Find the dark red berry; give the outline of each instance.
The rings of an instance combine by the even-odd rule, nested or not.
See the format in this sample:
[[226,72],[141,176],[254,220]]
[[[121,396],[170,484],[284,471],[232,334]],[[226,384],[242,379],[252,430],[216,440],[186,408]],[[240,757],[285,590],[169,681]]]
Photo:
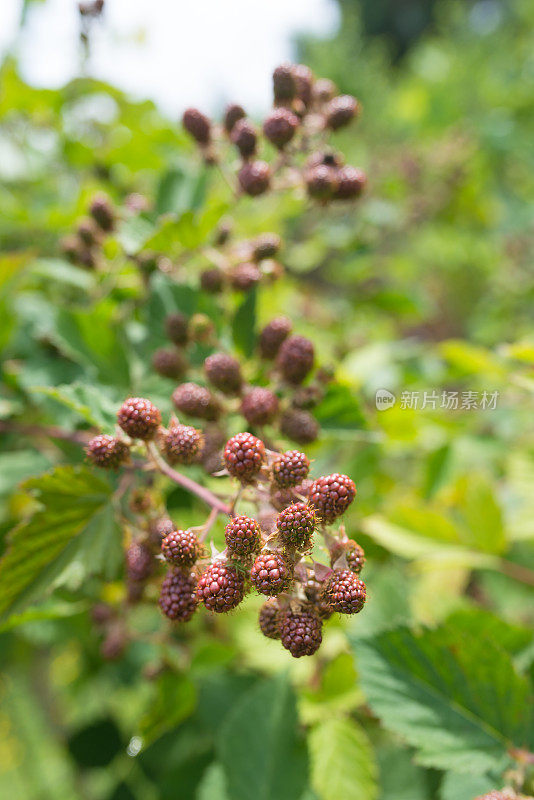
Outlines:
[[331,167],[324,165],[319,165],[308,169],[305,174],[305,181],[308,194],[311,198],[319,200],[328,200],[335,194],[338,185],[337,172]]
[[176,349],[164,348],[160,348],[153,354],[152,361],[152,365],[155,371],[160,375],[169,379],[178,380],[184,375],[188,368],[188,363],[183,353]]
[[315,419],[308,411],[297,409],[290,409],[282,415],[280,423],[280,428],[282,432],[286,437],[299,444],[308,444],[316,440],[319,434],[320,429],[319,425]]
[[256,264],[250,262],[247,262],[236,265],[233,269],[230,276],[230,281],[233,288],[239,291],[248,292],[260,282],[261,278],[261,273]]
[[184,113],[182,119],[183,126],[186,130],[199,144],[206,145],[210,142],[211,136],[211,124],[209,119],[201,112],[197,109],[193,108],[189,108]]
[[175,530],[166,535],[161,544],[161,551],[164,557],[169,563],[182,567],[192,567],[201,555],[202,548],[195,533],[189,530]]
[[318,79],[313,86],[313,99],[320,105],[330,101],[336,94],[337,90],[335,85],[330,79]]
[[95,465],[103,468],[112,469],[116,469],[129,460],[129,448],[127,444],[116,437],[108,435],[102,434],[91,439],[86,448],[86,453],[89,460]]
[[241,404],[241,413],[251,425],[262,425],[270,423],[276,418],[279,408],[279,402],[277,397],[271,390],[261,387],[253,387],[244,397]]
[[147,546],[141,543],[132,543],[128,548],[125,555],[127,576],[134,581],[144,581],[151,575],[153,567],[153,557],[151,552]]
[[328,104],[325,110],[326,124],[332,130],[336,130],[347,125],[354,118],[359,114],[360,107],[358,101],[353,97],[349,95],[341,95],[332,99]]
[[170,341],[179,346],[183,346],[187,344],[188,340],[188,319],[184,314],[177,312],[167,316],[165,320],[165,328],[166,334]]
[[296,390],[292,398],[291,402],[294,407],[302,409],[311,409],[318,405],[324,396],[324,391],[322,387],[316,384],[312,385],[302,386]]
[[258,438],[247,432],[237,434],[228,440],[224,450],[224,459],[226,467],[229,473],[243,482],[251,482],[259,473],[265,460],[266,453],[264,443]]
[[296,450],[290,450],[280,455],[275,461],[272,466],[272,474],[274,482],[279,488],[286,488],[296,486],[306,478],[309,472],[310,462],[305,454]]
[[246,116],[245,111],[239,104],[229,104],[225,110],[223,123],[227,134],[231,133],[236,123]]
[[264,327],[260,334],[259,341],[259,347],[261,356],[266,359],[271,359],[275,358],[282,344],[287,338],[291,332],[292,328],[291,320],[286,317],[281,316],[275,318]]
[[297,658],[307,655],[313,655],[318,649],[322,641],[322,621],[314,611],[304,609],[298,612],[288,611],[281,615],[280,630],[282,646],[290,652],[293,657]]
[[281,345],[277,358],[277,365],[284,378],[289,382],[296,384],[301,383],[308,374],[312,368],[314,363],[314,347],[311,341],[302,336],[296,335],[286,338]]
[[93,219],[88,218],[81,220],[78,226],[77,233],[79,239],[83,242],[85,246],[90,247],[98,243],[100,233]]
[[355,574],[359,574],[362,570],[365,563],[365,553],[362,547],[353,540],[349,539],[345,541],[336,541],[330,549],[330,563],[333,568],[337,560],[344,555],[349,569]]
[[275,103],[291,101],[295,97],[297,89],[295,78],[293,72],[293,65],[289,63],[285,63],[278,66],[273,73],[273,90]]
[[234,126],[231,133],[231,140],[238,150],[241,156],[246,159],[253,155],[256,151],[257,141],[257,134],[256,129],[250,120],[244,119],[240,119]]
[[129,398],[122,405],[117,415],[117,420],[118,424],[126,434],[132,438],[136,438],[146,440],[152,439],[155,435],[161,423],[161,412],[148,399],[140,398]]
[[311,543],[311,539],[316,526],[316,515],[314,509],[304,502],[298,502],[289,506],[281,512],[278,516],[276,524],[279,537],[282,543],[287,546],[302,550],[308,549]]
[[345,512],[356,496],[356,488],[353,480],[344,474],[335,473],[330,475],[321,477],[313,482],[309,495],[310,504],[316,508],[319,517],[326,523],[331,523]]
[[206,358],[204,365],[206,376],[210,383],[218,389],[226,394],[236,394],[240,391],[242,384],[241,366],[238,360],[231,356],[223,353],[215,353]]
[[345,166],[338,170],[337,175],[337,187],[333,195],[334,199],[346,200],[353,199],[360,196],[366,184],[367,180],[365,173],[359,169],[351,166]]
[[279,236],[274,233],[264,233],[256,238],[253,243],[253,256],[255,261],[261,261],[265,259],[271,258],[277,254],[281,246],[281,241]]
[[312,71],[306,65],[298,64],[293,66],[292,71],[296,86],[296,94],[299,100],[301,100],[305,107],[309,106],[312,98],[312,89],[314,80]]
[[202,432],[194,427],[175,423],[170,426],[168,430],[161,432],[160,437],[160,444],[167,460],[171,463],[191,464],[198,460],[202,454],[204,443],[204,438]]
[[209,390],[206,388],[194,383],[186,383],[177,387],[173,393],[172,398],[175,407],[180,411],[190,416],[212,421],[218,418],[221,409],[217,401]]
[[115,661],[121,657],[127,645],[127,639],[123,629],[113,628],[107,634],[100,647],[100,653],[103,659],[111,661]]
[[255,519],[245,516],[235,516],[227,525],[225,531],[225,539],[230,556],[247,557],[259,551],[261,544],[261,531],[259,523]]
[[262,606],[259,613],[259,625],[260,629],[265,636],[272,639],[280,639],[280,610],[276,600],[268,599]]
[[360,612],[365,604],[366,596],[366,588],[364,582],[359,579],[355,574],[348,569],[344,570],[335,570],[325,583],[323,591],[323,598],[327,605],[334,611],[347,614],[354,614]]
[[217,267],[213,267],[202,271],[200,275],[200,280],[201,288],[206,292],[213,294],[217,294],[223,289],[225,281],[225,276],[223,271]]
[[95,625],[102,626],[109,622],[114,616],[114,611],[112,607],[105,603],[100,602],[100,603],[95,604],[91,610],[91,618]]
[[282,553],[274,551],[266,551],[257,556],[251,569],[250,574],[251,581],[258,590],[263,594],[270,596],[274,596],[289,589],[293,579],[293,571],[291,566]]
[[219,613],[228,612],[237,606],[243,599],[245,592],[244,575],[233,567],[226,564],[222,561],[214,561],[201,576],[198,583],[197,594],[199,601],[204,603],[205,607],[210,610]]
[[277,489],[271,493],[271,503],[276,510],[281,511],[293,503],[303,501],[307,499],[310,487],[312,485],[312,481],[306,478],[302,483],[290,488]]
[[325,166],[340,169],[343,165],[343,155],[333,150],[320,150],[311,154],[307,161],[307,168],[313,168],[319,166]]
[[292,140],[299,125],[299,121],[298,117],[286,108],[275,108],[264,121],[263,130],[264,134],[268,140],[278,148],[281,149]]
[[115,213],[109,197],[103,193],[99,193],[92,199],[89,210],[91,215],[101,230],[107,233],[111,232],[113,230],[115,222]]
[[238,173],[238,178],[240,186],[245,193],[251,196],[258,196],[266,192],[270,188],[271,172],[270,167],[266,162],[258,160],[259,161],[248,162],[243,165]]
[[197,607],[198,601],[196,593],[197,582],[194,576],[185,572],[178,568],[172,568],[168,572],[162,584],[159,600],[159,605],[162,611],[168,618],[181,622],[186,622],[191,619]]
[[163,517],[158,519],[152,520],[149,526],[149,532],[148,539],[151,545],[159,549],[162,541],[167,535],[175,530],[175,527],[172,521],[168,517]]

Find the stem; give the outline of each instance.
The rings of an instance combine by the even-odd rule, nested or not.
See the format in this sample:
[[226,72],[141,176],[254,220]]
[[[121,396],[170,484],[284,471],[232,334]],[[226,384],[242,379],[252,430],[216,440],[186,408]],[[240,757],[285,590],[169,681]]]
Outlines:
[[0,421],[0,432],[11,433],[20,433],[27,436],[53,438],[69,441],[76,444],[86,444],[93,435],[91,432],[74,431],[72,432],[66,431],[58,427],[51,426],[28,425],[10,421]]
[[521,565],[502,559],[500,560],[500,567],[502,572],[509,577],[531,586],[534,586],[534,571]]

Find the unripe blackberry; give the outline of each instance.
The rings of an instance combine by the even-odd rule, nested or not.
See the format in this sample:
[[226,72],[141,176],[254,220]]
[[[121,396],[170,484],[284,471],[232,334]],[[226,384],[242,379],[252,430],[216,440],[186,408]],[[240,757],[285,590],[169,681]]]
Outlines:
[[290,450],[280,455],[275,461],[272,466],[272,474],[273,480],[277,487],[282,488],[286,488],[296,486],[302,482],[308,476],[310,465],[310,461],[304,453],[296,450]]
[[255,587],[263,594],[270,596],[274,596],[289,589],[293,579],[293,571],[292,567],[283,554],[275,551],[270,552],[264,552],[257,556],[251,569],[250,574],[250,578]]
[[342,154],[330,149],[326,150],[314,151],[307,160],[306,165],[309,168],[313,168],[319,166],[325,166],[339,169],[343,166],[344,162]]
[[354,118],[359,114],[360,108],[358,101],[353,97],[349,95],[341,95],[332,99],[328,104],[325,110],[326,123],[329,128],[334,131],[347,125]]
[[292,140],[299,125],[298,117],[286,108],[275,108],[264,121],[263,130],[265,136],[272,144],[281,149]]
[[297,89],[296,83],[293,71],[293,64],[285,63],[278,66],[273,73],[273,91],[275,103],[291,101],[295,97]]
[[117,420],[118,424],[126,434],[132,438],[136,438],[146,440],[152,439],[156,433],[161,423],[161,412],[149,400],[142,398],[129,398],[122,405],[117,415]]
[[270,599],[264,603],[260,609],[258,622],[261,631],[267,638],[276,639],[280,639],[280,618],[281,614],[276,600]]
[[188,330],[191,340],[195,342],[206,343],[210,342],[213,338],[215,333],[215,326],[210,317],[203,313],[195,313],[191,318],[189,323]]
[[288,488],[278,489],[271,492],[271,504],[279,511],[283,510],[293,503],[300,502],[307,499],[312,482],[311,480],[306,479],[296,486]]
[[144,581],[151,575],[153,567],[153,557],[151,552],[147,546],[141,543],[132,543],[128,548],[125,555],[126,567],[126,571],[129,578],[134,581]]
[[336,94],[337,90],[335,85],[330,79],[318,79],[313,86],[313,90],[312,91],[314,100],[320,105],[330,101]]
[[264,443],[258,438],[247,432],[237,434],[228,440],[224,449],[224,459],[227,470],[232,476],[237,478],[244,483],[252,481],[259,473],[265,460],[266,453]]
[[257,135],[256,128],[249,119],[240,119],[234,126],[231,135],[231,140],[238,150],[243,159],[247,159],[256,152],[257,142]]
[[281,246],[281,239],[276,233],[263,233],[254,240],[253,247],[253,257],[256,262],[271,258],[277,254]]
[[151,207],[150,203],[147,197],[140,193],[136,192],[132,192],[125,197],[124,202],[124,206],[133,214],[139,214],[150,211]]
[[242,384],[241,366],[238,360],[231,356],[223,353],[215,353],[206,358],[204,364],[204,368],[208,381],[218,389],[226,394],[236,394],[240,391]]
[[338,170],[337,175],[338,184],[333,196],[334,199],[345,200],[353,199],[360,196],[366,184],[367,180],[365,173],[359,169],[351,166],[345,166]]
[[148,539],[151,545],[159,549],[163,540],[167,535],[175,530],[175,526],[169,518],[163,517],[150,522],[149,529]]
[[332,567],[341,556],[345,555],[347,565],[351,572],[358,574],[361,572],[365,563],[365,553],[362,547],[353,540],[350,539],[345,541],[335,541],[330,550],[330,563]]
[[301,383],[308,374],[312,368],[314,363],[314,347],[312,342],[303,336],[295,335],[288,338],[281,344],[277,359],[277,365],[284,378],[289,382],[295,384]]
[[318,405],[324,396],[324,391],[322,387],[315,384],[316,385],[301,386],[294,394],[291,401],[293,407],[304,409],[311,409]]
[[116,437],[104,434],[97,436],[90,440],[86,448],[86,453],[89,460],[95,465],[103,468],[112,469],[116,469],[129,460],[129,448],[127,444]]
[[89,269],[93,269],[96,265],[96,260],[95,255],[93,251],[86,247],[82,246],[79,251],[77,255],[77,259],[76,263],[80,266]]
[[316,526],[316,515],[314,509],[307,504],[302,502],[298,502],[289,506],[281,512],[278,516],[276,524],[279,537],[282,543],[286,546],[293,547],[301,551],[309,548],[312,536]]
[[217,267],[213,267],[202,271],[200,275],[200,285],[203,290],[211,294],[217,294],[224,288],[225,277],[223,271]]
[[312,89],[314,80],[312,71],[305,64],[298,64],[293,66],[292,71],[296,86],[296,94],[299,100],[301,100],[305,107],[309,107],[312,97]]
[[185,567],[192,567],[201,555],[202,548],[195,533],[189,530],[174,530],[168,534],[163,540],[161,544],[161,551],[165,559],[170,563],[176,566]]
[[240,409],[242,414],[251,425],[262,425],[270,423],[276,418],[279,410],[279,402],[277,397],[271,390],[261,387],[254,387],[243,398]]
[[192,464],[198,460],[202,454],[204,443],[204,438],[202,432],[194,427],[175,423],[170,426],[168,430],[161,433],[160,438],[160,444],[167,460],[170,463]]
[[92,219],[88,218],[86,219],[82,219],[78,225],[77,234],[79,238],[87,247],[91,247],[98,242],[99,236],[99,232],[97,227]]
[[335,570],[325,583],[323,591],[323,598],[329,608],[340,613],[353,614],[360,612],[365,604],[366,596],[366,589],[365,585],[354,573],[348,570]]
[[201,112],[197,109],[193,108],[188,108],[184,113],[182,119],[183,126],[190,135],[201,145],[206,145],[210,142],[211,136],[211,124],[209,119]]
[[246,116],[245,111],[239,104],[229,104],[225,110],[223,123],[227,134],[230,134],[237,122]]
[[313,482],[309,495],[310,504],[314,506],[320,518],[327,523],[331,523],[345,512],[356,496],[356,488],[353,480],[344,474],[335,473],[330,475],[321,477]]
[[280,262],[273,259],[263,259],[260,263],[262,277],[269,283],[273,283],[283,277],[285,273],[285,270],[283,266]]
[[280,627],[280,636],[283,647],[290,652],[293,657],[298,658],[307,655],[313,655],[318,649],[322,641],[322,621],[316,613],[310,610],[304,609],[298,612],[288,611],[281,616]]
[[102,626],[109,622],[114,616],[114,611],[112,607],[105,603],[101,602],[95,604],[91,610],[91,618],[94,624],[98,626]]
[[93,197],[90,205],[89,212],[102,231],[106,232],[110,232],[113,230],[115,222],[115,214],[109,197],[103,193],[99,193]]
[[129,505],[132,512],[136,514],[143,514],[150,510],[152,506],[152,498],[150,492],[145,488],[138,488],[133,490],[130,496]]
[[176,345],[183,346],[187,344],[188,340],[188,318],[183,314],[178,311],[167,316],[165,320],[165,329],[168,339]]
[[319,425],[315,419],[308,411],[297,409],[290,409],[282,415],[280,423],[280,430],[286,437],[299,444],[308,444],[316,440],[319,434],[320,429]]
[[261,545],[261,531],[259,523],[255,519],[245,516],[235,516],[227,525],[225,531],[225,538],[229,553],[233,556],[246,557],[258,552]]
[[160,348],[154,352],[152,359],[152,365],[155,372],[164,377],[174,380],[178,380],[183,377],[188,368],[188,362],[183,353],[176,349],[166,348]]
[[264,193],[270,188],[271,172],[269,165],[265,161],[259,160],[245,163],[238,172],[238,181],[243,191],[247,194],[254,197]]
[[72,263],[77,263],[81,246],[79,239],[74,234],[61,238],[60,247],[62,254]]
[[205,606],[208,610],[220,613],[228,612],[237,606],[243,599],[245,592],[244,575],[233,567],[228,565],[221,561],[216,561],[206,569],[199,579],[197,590],[197,597]]
[[173,402],[178,411],[180,411],[190,416],[212,421],[218,418],[221,409],[217,401],[208,389],[197,384],[190,382],[181,385],[176,388],[172,395]]
[[123,629],[111,629],[100,646],[100,654],[103,659],[111,661],[118,660],[122,655],[125,649],[127,642],[126,636]]
[[194,576],[186,573],[177,567],[169,570],[162,583],[159,600],[159,605],[162,611],[169,619],[181,622],[186,622],[191,619],[197,607],[198,603],[196,592],[197,583]]
[[259,341],[259,347],[262,358],[269,359],[273,359],[277,354],[282,344],[290,334],[292,329],[292,322],[286,317],[281,316],[275,318],[264,327],[260,334]]
[[233,288],[239,291],[245,292],[249,291],[261,281],[261,273],[256,264],[247,262],[239,264],[234,267],[230,276],[230,281]]
[[308,194],[311,198],[319,200],[328,200],[333,196],[337,189],[338,184],[336,171],[331,167],[324,165],[318,165],[307,170],[305,174],[305,181]]

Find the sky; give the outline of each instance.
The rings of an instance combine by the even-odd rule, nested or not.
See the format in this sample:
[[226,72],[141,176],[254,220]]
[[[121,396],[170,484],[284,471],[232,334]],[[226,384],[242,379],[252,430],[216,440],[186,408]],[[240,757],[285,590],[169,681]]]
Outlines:
[[[104,19],[96,24],[91,58],[88,70],[92,76],[111,82],[138,98],[152,98],[166,114],[176,115],[189,104],[211,111],[230,101],[241,102],[251,114],[263,111],[271,102],[271,73],[277,64],[292,57],[292,40],[297,33],[310,33],[325,37],[335,30],[339,21],[335,0],[107,0]],[[0,53],[15,45],[24,78],[34,85],[53,88],[61,85],[79,73],[79,18],[76,0],[49,0],[33,5],[22,35],[17,32],[23,0],[0,0]]]

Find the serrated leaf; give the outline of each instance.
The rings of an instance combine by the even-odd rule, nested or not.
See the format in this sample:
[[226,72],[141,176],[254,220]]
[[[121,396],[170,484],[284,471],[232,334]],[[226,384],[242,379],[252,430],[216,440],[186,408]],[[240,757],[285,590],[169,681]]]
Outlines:
[[294,694],[286,678],[279,678],[262,682],[244,695],[229,714],[220,731],[218,742],[219,757],[225,772],[229,796],[234,800],[293,800],[300,797],[306,785],[307,773],[307,760],[304,742],[299,736],[297,728],[298,722]]
[[[52,387],[31,387],[32,392],[42,394],[55,400],[59,403],[74,411],[87,422],[106,432],[112,432],[116,422],[116,415],[120,402],[120,396],[107,387],[79,382]],[[115,393],[115,398],[111,397]]]
[[336,800],[349,797],[353,800],[372,800],[377,797],[377,767],[373,749],[363,729],[351,719],[331,719],[320,724],[312,730],[309,740],[312,785],[321,800]]
[[402,748],[383,743],[377,751],[380,777],[380,800],[435,800],[435,795],[430,784],[428,771],[414,763],[412,752],[406,748]]
[[251,356],[254,350],[255,345],[255,341],[257,294],[253,288],[246,297],[237,309],[232,322],[232,333],[233,341],[237,349],[247,357]]

